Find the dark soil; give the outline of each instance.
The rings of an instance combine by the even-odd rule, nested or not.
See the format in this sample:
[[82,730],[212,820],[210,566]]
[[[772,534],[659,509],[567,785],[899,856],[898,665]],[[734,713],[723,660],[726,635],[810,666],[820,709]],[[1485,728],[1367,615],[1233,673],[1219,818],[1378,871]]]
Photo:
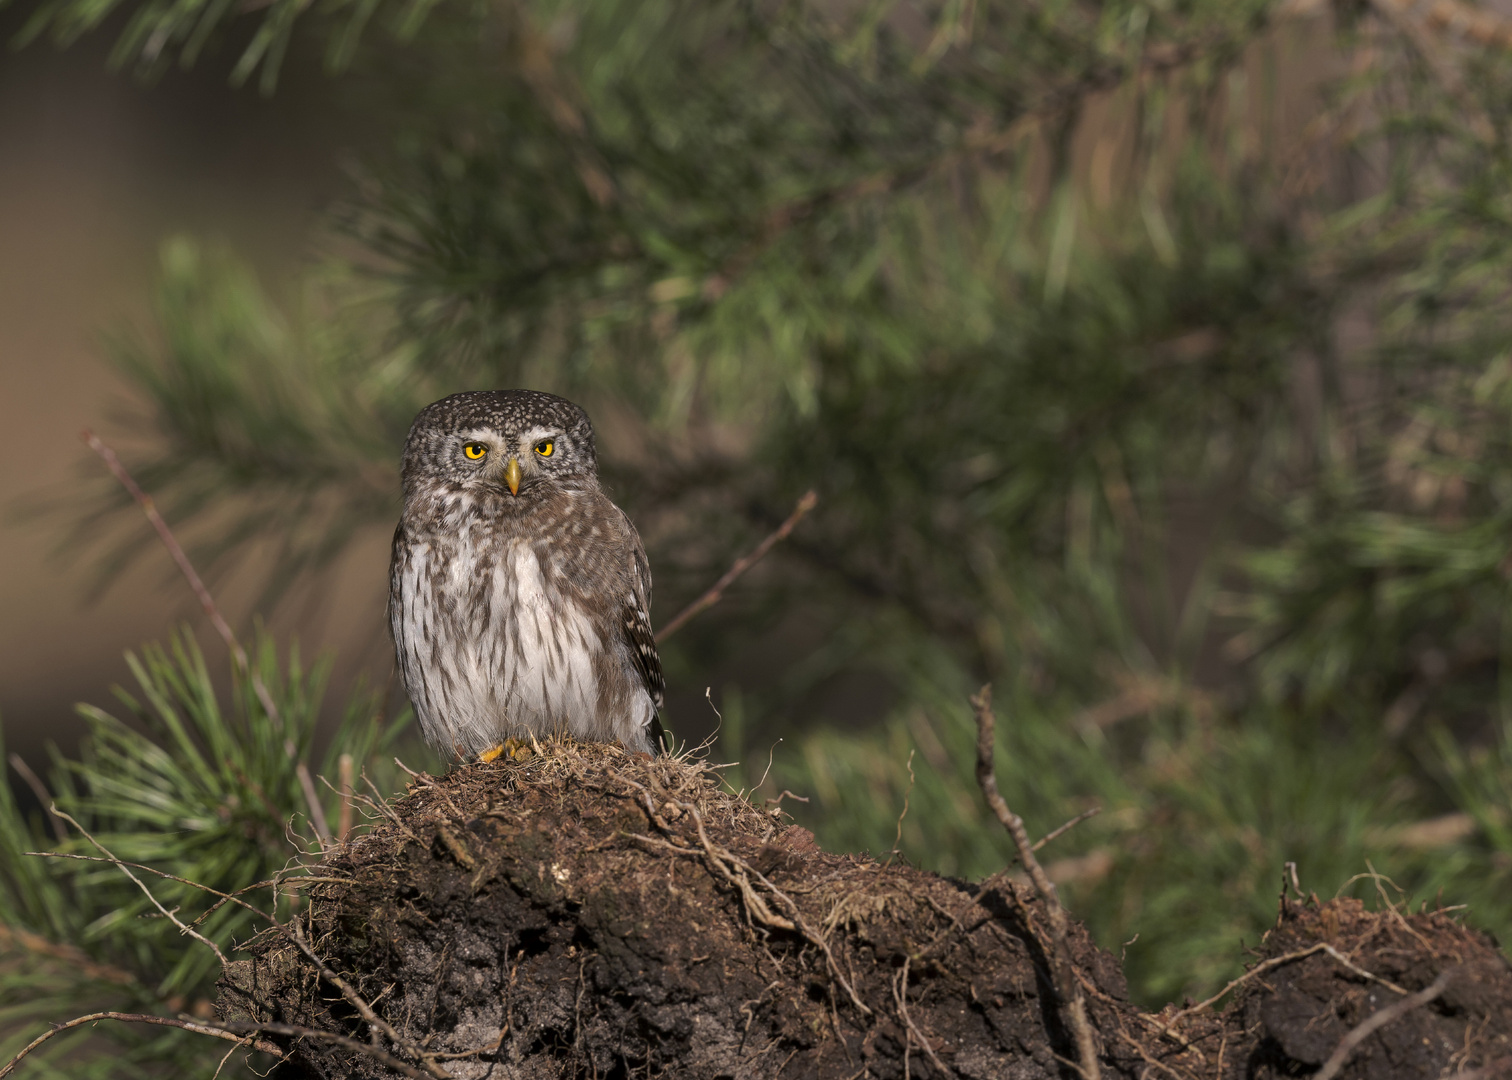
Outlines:
[[1229,1030],[1247,1037],[1249,1068],[1238,1076],[1271,1077],[1307,1075],[1325,1063],[1344,1036],[1374,1013],[1428,987],[1447,972],[1446,987],[1437,999],[1403,1013],[1358,1045],[1341,1076],[1425,1080],[1480,1070],[1483,1076],[1512,1076],[1512,971],[1493,941],[1440,912],[1405,917],[1395,911],[1367,911],[1361,901],[1349,899],[1319,904],[1284,903],[1278,926],[1266,937],[1264,957],[1286,956],[1326,943],[1358,970],[1347,968],[1331,953],[1320,951],[1262,973],[1244,988],[1226,1016]]
[[[223,978],[218,1008],[222,1019],[294,1025],[354,1037],[435,1076],[477,1078],[640,1077],[734,1078],[1075,1077],[1073,1041],[1048,978],[1046,913],[1031,889],[1000,878],[973,885],[866,858],[823,853],[805,831],[732,795],[698,762],[631,758],[615,747],[561,744],[520,763],[479,764],[415,784],[371,831],[327,856],[296,926],[317,953],[396,1031],[398,1042],[376,1032],[291,941],[295,926],[264,933]],[[1101,1051],[1103,1076],[1249,1078],[1311,1075],[1359,1021],[1452,973],[1440,996],[1393,1019],[1353,1050],[1341,1077],[1448,1077],[1462,1070],[1512,1076],[1512,972],[1492,941],[1442,914],[1371,913],[1355,902],[1285,904],[1256,961],[1318,950],[1257,971],[1223,1012],[1147,1014],[1128,1002],[1119,964],[1074,924],[1069,943]],[[317,1078],[398,1076],[370,1055],[310,1037],[282,1039],[294,1070]]]

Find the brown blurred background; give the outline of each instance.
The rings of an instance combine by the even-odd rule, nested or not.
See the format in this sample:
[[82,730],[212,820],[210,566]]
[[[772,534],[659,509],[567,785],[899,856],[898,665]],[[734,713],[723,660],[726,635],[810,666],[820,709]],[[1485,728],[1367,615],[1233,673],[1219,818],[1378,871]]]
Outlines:
[[[127,324],[146,328],[159,243],[178,231],[224,240],[255,267],[272,296],[309,249],[321,209],[340,187],[343,154],[374,128],[311,56],[292,55],[276,96],[229,87],[220,63],[190,72],[173,71],[152,85],[108,69],[109,28],[61,54],[46,43],[0,54],[0,461],[0,718],[8,748],[39,764],[48,739],[70,748],[83,728],[72,711],[76,701],[110,705],[110,685],[128,681],[122,647],[159,636],[175,621],[204,622],[165,553],[155,545],[97,600],[89,600],[90,576],[82,554],[58,551],[69,523],[65,513],[30,513],[37,497],[66,496],[102,466],[79,441],[80,428],[95,427],[109,441],[131,442],[127,388],[110,368],[102,338]],[[333,647],[345,658],[334,678],[344,682],[373,647],[380,592],[364,575],[382,575],[386,550],[380,538],[354,551],[330,600],[342,618],[313,619],[293,605],[279,627],[298,629],[306,654]],[[233,593],[222,598],[234,622],[244,627],[249,605]],[[20,21],[14,11],[0,13],[0,40],[11,41]],[[213,665],[224,650],[201,635]]]

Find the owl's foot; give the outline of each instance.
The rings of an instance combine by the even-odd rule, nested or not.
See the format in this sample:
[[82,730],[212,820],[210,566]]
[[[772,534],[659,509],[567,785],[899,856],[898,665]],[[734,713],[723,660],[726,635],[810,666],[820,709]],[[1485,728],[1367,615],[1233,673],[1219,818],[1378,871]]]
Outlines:
[[478,756],[478,760],[485,763],[494,761],[502,757],[509,761],[516,762],[522,762],[533,756],[533,750],[530,743],[510,737],[502,743],[489,748],[481,752]]

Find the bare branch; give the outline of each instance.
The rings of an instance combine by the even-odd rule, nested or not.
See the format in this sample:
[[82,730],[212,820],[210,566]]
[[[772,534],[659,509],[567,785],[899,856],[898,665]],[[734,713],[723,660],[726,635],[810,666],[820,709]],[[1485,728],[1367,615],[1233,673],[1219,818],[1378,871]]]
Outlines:
[[199,601],[202,608],[218,633],[227,645],[240,668],[245,672],[249,666],[248,656],[219,610],[208,590],[157,508],[153,499],[139,487],[112,449],[90,429],[84,429],[81,436],[86,443],[104,462],[110,471],[139,505]]
[[[139,505],[199,601],[202,608],[225,643],[242,675],[247,678],[275,729],[282,730],[281,714],[261,676],[251,665],[248,655],[214,602],[213,598],[150,496],[142,490],[111,448],[90,429],[82,431],[82,439],[104,462],[109,470]],[[296,774],[306,801],[310,820],[323,847],[330,844],[331,834],[307,765],[300,760],[292,740],[285,738],[285,751],[295,764]]]
[[212,1075],[211,1080],[217,1080],[234,1053],[239,1049],[254,1045],[257,1041],[254,1036],[249,1035],[242,1038],[225,1053],[218,1063],[215,1071]]
[[420,839],[404,822],[388,804],[386,799],[363,769],[361,776],[363,781],[373,793],[372,797],[361,795],[354,796],[364,802],[371,808],[390,822],[401,832],[417,843]]
[[1087,1015],[1086,1004],[1071,961],[1067,938],[1067,918],[1054,886],[1038,862],[1021,818],[1012,812],[998,789],[993,761],[995,745],[995,719],[991,703],[991,687],[989,683],[970,699],[975,714],[977,730],[977,779],[989,806],[1013,839],[1021,861],[1043,902],[1050,922],[1051,948],[1054,987],[1065,1012],[1065,1020],[1075,1039],[1079,1060],[1078,1069],[1085,1080],[1100,1080],[1100,1071],[1095,1040]]
[[9,762],[26,783],[43,808],[44,813],[57,840],[61,844],[67,840],[67,834],[61,821],[51,808],[53,800],[45,785],[37,775],[16,752],[11,752],[8,756]]
[[680,612],[656,634],[657,642],[664,641],[689,621],[720,600],[725,589],[763,558],[777,543],[786,538],[797,524],[817,503],[817,493],[811,489],[801,497],[789,517],[751,552],[737,560],[714,585]]
[[271,917],[260,909],[238,898],[239,894],[281,883],[280,879],[269,879],[247,886],[235,893],[226,893],[195,881],[154,868],[145,864],[122,860],[113,856],[103,857],[51,851],[34,851],[22,853],[32,857],[105,863],[147,872],[162,878],[185,884],[220,898],[220,902],[232,901],[254,914],[271,921]]

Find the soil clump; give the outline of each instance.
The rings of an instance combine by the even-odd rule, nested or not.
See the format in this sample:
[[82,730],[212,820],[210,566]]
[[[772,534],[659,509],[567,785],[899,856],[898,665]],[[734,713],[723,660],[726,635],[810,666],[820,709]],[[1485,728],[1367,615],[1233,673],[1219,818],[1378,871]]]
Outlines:
[[[272,1036],[290,1055],[285,1069],[320,1078],[422,1076],[476,1080],[636,1077],[1033,1080],[1076,1076],[1074,1042],[1049,979],[1045,910],[1032,888],[999,875],[979,884],[950,880],[899,863],[825,852],[777,810],[760,810],[723,787],[715,770],[697,760],[633,757],[617,747],[561,742],[525,758],[470,765],[438,779],[422,776],[361,835],[327,854],[297,918],[254,939],[222,980],[217,1012],[225,1022],[286,1025],[342,1037]],[[1512,971],[1492,941],[1442,913],[1370,912],[1355,900],[1284,903],[1246,978],[1223,1010],[1145,1012],[1129,1001],[1120,965],[1075,923],[1068,941],[1106,1077],[1253,1078],[1311,1075],[1373,1014],[1438,985],[1434,999],[1397,1014],[1355,1045],[1337,1076],[1426,1079],[1512,1066]]]

